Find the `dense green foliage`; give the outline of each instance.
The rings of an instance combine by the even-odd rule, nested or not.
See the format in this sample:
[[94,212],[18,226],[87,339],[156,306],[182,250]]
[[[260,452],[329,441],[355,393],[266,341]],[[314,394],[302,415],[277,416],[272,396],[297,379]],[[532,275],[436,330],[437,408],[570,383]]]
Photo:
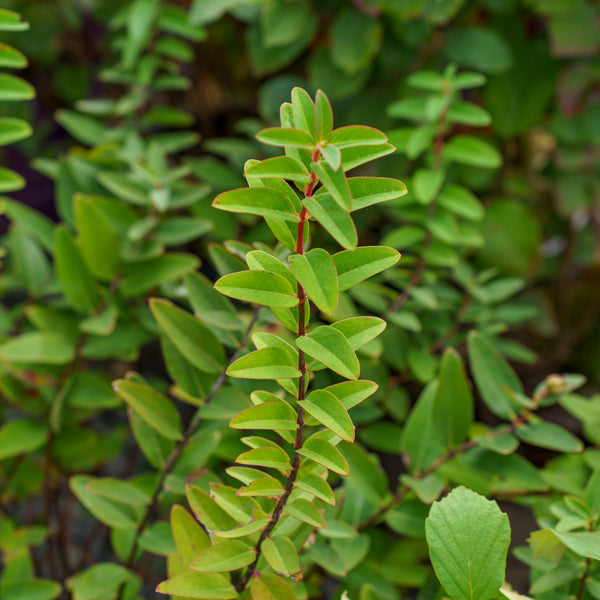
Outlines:
[[[323,0],[78,1],[42,3],[11,0],[0,12],[0,146],[0,194],[8,226],[0,242],[0,596],[4,600],[133,600],[142,598],[287,600],[304,599],[396,600],[404,596],[461,600],[515,600],[510,584],[540,600],[600,598],[600,399],[598,395],[597,303],[589,301],[597,279],[598,102],[597,5],[586,1],[531,0],[523,6],[509,0]],[[52,181],[54,199],[31,209],[21,157]],[[529,589],[514,566],[505,573],[511,532],[520,545],[510,552],[528,569]],[[526,510],[538,526],[512,522],[517,509]]]

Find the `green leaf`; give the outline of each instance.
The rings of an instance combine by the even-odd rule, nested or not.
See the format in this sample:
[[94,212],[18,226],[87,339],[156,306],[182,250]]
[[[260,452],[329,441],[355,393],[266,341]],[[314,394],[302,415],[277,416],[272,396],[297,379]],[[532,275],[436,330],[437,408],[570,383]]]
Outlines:
[[400,259],[400,254],[392,248],[382,246],[358,247],[354,250],[346,250],[338,253],[333,256],[337,271],[339,291],[343,291],[352,287],[358,283],[394,265]]
[[299,87],[293,87],[291,94],[291,98],[292,112],[295,126],[309,134],[312,140],[314,140],[315,132],[315,105],[307,92],[303,89]]
[[21,20],[21,15],[17,12],[5,9],[0,9],[0,31],[24,31],[29,29],[29,23],[25,22]]
[[379,177],[352,177],[347,179],[352,198],[352,210],[356,211],[372,205],[404,196],[407,192],[406,185],[400,181],[395,179]]
[[232,540],[220,540],[204,550],[192,560],[190,567],[196,571],[207,573],[229,572],[247,566],[253,562],[256,554],[254,548],[240,541],[231,539]]
[[335,310],[338,300],[337,277],[336,269],[332,257],[324,249],[316,248],[310,250],[303,255],[291,255],[288,259],[291,270],[309,297],[317,306],[321,310],[326,313],[331,313]]
[[211,330],[195,317],[164,299],[152,298],[150,302],[150,308],[160,328],[183,356],[193,365],[201,371],[209,373],[220,373],[225,363],[225,354],[222,346]]
[[109,282],[116,276],[120,269],[121,261],[119,254],[119,240],[102,212],[96,208],[95,198],[77,193],[74,198],[74,209],[76,225],[78,233],[79,243],[83,257],[91,273],[101,281]]
[[302,148],[313,151],[315,144],[310,134],[301,129],[291,128],[284,128],[274,127],[262,130],[256,135],[256,139],[264,144],[282,147],[289,147]]
[[356,247],[358,240],[356,228],[350,214],[345,210],[328,194],[319,194],[314,197],[304,197],[303,204],[311,214],[341,246],[347,249],[352,249]]
[[171,528],[177,552],[185,564],[189,564],[193,558],[210,545],[210,541],[207,535],[197,521],[182,507],[178,505],[174,505],[171,510],[170,519]]
[[552,533],[568,548],[580,556],[596,560],[600,560],[600,531],[586,532],[559,532],[552,529]]
[[261,29],[264,45],[269,48],[286,46],[293,43],[301,36],[303,31],[308,25],[311,12],[310,4],[299,3],[271,2],[265,6],[261,12]]
[[346,338],[350,344],[353,350],[357,350],[378,336],[386,327],[386,322],[377,317],[352,317],[347,319],[341,320],[330,325],[340,331]]
[[343,170],[334,171],[327,163],[319,163],[313,162],[311,165],[312,169],[331,196],[342,209],[349,212],[352,208],[352,199],[349,186]]
[[305,472],[301,469],[293,486],[316,497],[333,506],[336,504],[335,496],[331,487],[324,478],[310,472]]
[[247,168],[245,174],[246,176],[263,178],[274,177],[295,181],[301,184],[305,184],[309,183],[311,179],[309,171],[303,163],[289,156],[279,156],[258,162]]
[[103,123],[95,118],[73,111],[61,109],[55,113],[55,120],[74,138],[79,142],[89,146],[95,146],[101,143],[105,138],[107,131]]
[[343,456],[337,448],[327,441],[318,437],[312,436],[303,444],[303,447],[297,450],[298,454],[310,459],[319,464],[324,466],[328,469],[341,475],[348,475],[349,471],[348,464]]
[[286,402],[282,401],[275,401],[271,402],[266,402],[247,408],[232,419],[229,426],[235,429],[253,429],[286,430],[295,431],[297,428],[296,418],[297,419],[296,411]]
[[286,504],[283,510],[284,514],[295,518],[314,527],[320,528],[324,528],[326,524],[321,512],[310,502],[307,500],[302,498]]
[[324,390],[315,390],[309,394],[307,398],[299,403],[309,415],[313,416],[318,421],[337,435],[343,439],[352,442],[355,435],[354,427],[346,409],[337,397],[331,392]]
[[6,423],[0,427],[0,460],[26,453],[28,454],[33,452],[45,444],[47,436],[47,430],[43,423],[30,419],[16,419]]
[[251,270],[259,270],[266,271],[280,275],[286,279],[289,282],[293,289],[297,289],[297,281],[287,266],[281,261],[269,253],[259,250],[247,252],[246,259],[248,266]]
[[19,190],[25,187],[26,183],[24,178],[16,173],[8,169],[4,168],[0,168],[0,193],[7,192],[11,192]]
[[502,163],[502,158],[499,152],[492,146],[486,142],[476,137],[464,135],[457,135],[450,140],[444,147],[443,154],[445,160],[452,161],[471,166],[493,169],[498,168]]
[[[364,152],[372,152],[378,154],[368,159],[368,161],[383,155],[378,152],[388,153],[387,136],[379,130],[371,127],[359,125],[352,125],[335,129],[328,140],[328,144],[333,144],[342,150],[357,146],[380,146],[376,148],[365,149]],[[357,160],[358,154],[348,153],[343,152],[342,155],[344,164],[348,158],[353,157],[353,161]],[[344,172],[358,165],[352,166],[344,166]]]
[[238,597],[238,593],[225,576],[211,573],[201,573],[188,571],[160,583],[156,589],[157,592],[194,600],[233,600]]
[[282,495],[285,491],[281,482],[273,477],[267,476],[252,481],[237,491],[237,495],[244,497],[246,496],[251,497],[259,496],[260,497],[277,497]]
[[[2,146],[17,142],[30,136],[33,131],[30,125],[26,122],[20,119],[10,118],[0,118],[0,146]],[[2,56],[0,46],[0,60]]]
[[236,462],[240,464],[256,466],[276,469],[284,473],[288,473],[290,469],[290,460],[285,451],[277,446],[266,446],[254,448],[241,454],[237,457]]
[[11,600],[53,600],[61,595],[62,591],[62,586],[57,582],[45,579],[35,579],[19,579],[15,581],[10,580],[3,582],[2,589],[4,596]]
[[278,573],[288,576],[295,577],[300,571],[300,567],[296,548],[289,538],[282,536],[266,537],[261,546],[262,553],[273,570]]
[[285,194],[275,188],[265,187],[251,187],[238,189],[225,192],[218,195],[213,202],[213,206],[229,212],[249,214],[280,219],[297,223],[300,219],[293,204]]
[[273,573],[263,571],[251,578],[249,589],[250,589],[250,596],[252,600],[296,600],[296,594],[289,584],[281,577]]
[[0,212],[4,212],[12,221],[16,222],[23,231],[32,237],[36,238],[40,243],[49,253],[53,254],[54,250],[54,225],[51,220],[39,212],[22,203],[5,198],[0,198]]
[[232,517],[206,492],[197,486],[189,485],[186,490],[186,496],[190,506],[195,516],[202,525],[209,531],[225,531],[236,527],[239,523]]
[[[445,37],[444,50],[449,60],[457,63],[462,66],[468,67],[486,73],[499,73],[507,71],[512,65],[513,60],[510,48],[505,40],[496,31],[487,28],[471,26],[453,27],[453,30]],[[460,74],[455,81],[460,82],[460,77],[469,76],[473,74]],[[477,85],[481,85],[480,78]]]
[[441,363],[438,379],[439,383],[438,389],[435,397],[433,411],[433,423],[434,429],[442,443],[449,448],[456,447],[466,439],[474,419],[474,404],[469,385],[460,356],[453,348],[448,348],[444,353]]
[[487,127],[491,122],[491,116],[486,110],[477,105],[470,102],[455,102],[450,105],[447,112],[446,118],[448,123],[457,123],[479,127]]
[[360,372],[360,364],[349,342],[341,332],[330,326],[320,326],[311,331],[308,335],[296,338],[297,347],[313,358],[347,379],[358,379]]
[[317,90],[315,98],[315,103],[316,107],[315,114],[315,132],[316,142],[321,143],[327,141],[332,131],[333,125],[333,114],[330,102],[324,92]]
[[372,381],[361,380],[357,381],[348,381],[328,386],[325,390],[334,394],[342,403],[347,410],[355,406],[373,394],[378,389],[378,385]]
[[101,478],[91,478],[86,486],[89,491],[97,496],[101,496],[118,503],[133,505],[144,505],[149,504],[151,499],[150,495],[142,491],[140,488],[129,482],[111,477],[105,477]]
[[428,205],[435,200],[443,185],[445,174],[443,170],[425,169],[418,169],[413,178],[414,193],[418,201],[424,205]]
[[474,221],[478,221],[483,218],[485,211],[480,201],[468,190],[464,187],[452,184],[447,184],[441,191],[437,199],[437,205],[461,217]]
[[35,90],[30,84],[18,77],[8,74],[0,73],[0,101],[20,101],[33,99],[35,96]]
[[225,295],[248,302],[261,304],[267,306],[283,308],[290,308],[298,305],[298,298],[295,291],[288,281],[280,275],[264,271],[253,270],[228,274],[220,278],[215,284],[215,289]]
[[537,447],[546,448],[564,453],[581,452],[584,447],[582,441],[565,429],[554,423],[542,421],[525,424],[517,428],[515,432],[518,438],[527,443]]
[[55,332],[30,332],[9,339],[0,345],[0,359],[9,363],[24,363],[58,365],[62,365],[73,361],[75,357],[75,349],[74,344],[69,338]]
[[147,385],[131,380],[121,379],[114,382],[113,386],[118,394],[139,416],[143,420],[161,435],[172,440],[178,440],[182,439],[180,416],[173,404],[169,399]]
[[204,235],[213,229],[213,223],[207,219],[197,218],[188,216],[184,217],[174,217],[163,220],[154,231],[154,235],[164,244],[171,246],[179,246],[196,240]]
[[150,206],[149,193],[149,186],[140,182],[129,175],[115,172],[102,172],[97,175],[98,181],[111,192],[120,199],[135,205],[146,206]]
[[484,402],[495,415],[506,420],[511,420],[517,413],[517,408],[508,395],[504,390],[505,387],[518,394],[523,394],[523,388],[520,380],[510,366],[503,358],[484,335],[473,330],[469,335],[467,341],[470,366],[478,389]]
[[431,561],[437,576],[446,591],[453,600],[488,600],[496,596],[504,580],[507,553],[510,541],[510,526],[506,514],[502,513],[495,502],[488,500],[476,493],[461,486],[453,491],[441,501],[434,503],[426,522],[426,535]]
[[296,360],[292,352],[280,347],[268,347],[250,353],[234,361],[227,370],[227,374],[232,377],[254,379],[277,379],[296,378],[300,377],[300,372],[298,368]]

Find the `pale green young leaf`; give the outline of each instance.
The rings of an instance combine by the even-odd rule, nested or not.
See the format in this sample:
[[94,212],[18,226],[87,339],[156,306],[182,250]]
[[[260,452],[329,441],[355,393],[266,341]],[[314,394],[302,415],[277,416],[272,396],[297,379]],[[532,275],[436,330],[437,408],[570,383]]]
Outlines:
[[275,379],[296,378],[300,377],[300,372],[298,368],[296,359],[292,353],[281,347],[268,347],[250,353],[238,359],[229,366],[227,373],[230,377],[256,379]]
[[383,132],[371,127],[359,125],[344,126],[333,131],[328,141],[329,144],[335,144],[338,148],[343,149],[358,146],[378,146],[387,142],[387,137]]
[[300,567],[297,552],[295,547],[288,537],[282,536],[273,536],[265,539],[261,547],[264,557],[275,572],[288,576],[295,577],[300,571]]
[[238,593],[225,576],[214,573],[203,573],[188,571],[160,583],[156,589],[159,593],[172,595],[177,597],[195,600],[233,600],[238,598]]
[[301,184],[307,184],[310,180],[310,174],[304,164],[296,159],[288,156],[278,156],[258,162],[247,168],[245,172],[245,177],[274,178],[280,178],[297,182]]
[[199,320],[192,315],[174,305],[166,299],[152,298],[150,302],[150,308],[160,328],[183,356],[193,365],[201,371],[209,373],[219,373],[224,365],[225,357],[223,348],[214,334]]
[[497,504],[476,493],[461,486],[453,491],[441,501],[434,503],[426,522],[426,536],[433,567],[438,578],[446,591],[453,600],[489,600],[497,594],[504,580],[507,553],[510,541],[510,528],[508,517],[500,511]]
[[340,331],[346,338],[350,344],[353,350],[357,350],[378,336],[386,327],[386,322],[378,317],[353,317],[343,320],[337,321],[330,326]]
[[346,178],[342,170],[334,171],[329,164],[313,162],[311,166],[313,170],[326,190],[342,209],[348,212],[352,210],[352,198],[349,186]]
[[340,149],[336,146],[332,145],[323,145],[318,147],[321,155],[329,167],[334,171],[339,171],[341,166],[342,157]]
[[311,436],[297,452],[301,455],[327,468],[328,469],[341,475],[348,475],[349,471],[348,463],[337,448],[327,441],[319,437]]
[[284,493],[284,488],[281,482],[273,477],[267,476],[253,480],[244,487],[240,488],[237,493],[239,496],[260,497],[278,497]]
[[292,110],[295,126],[296,127],[308,133],[313,143],[315,138],[315,105],[307,92],[303,88],[297,87],[293,87],[291,94],[291,98]]
[[320,528],[324,528],[326,524],[321,511],[320,511],[310,502],[303,498],[301,498],[286,504],[283,510],[283,514],[291,516],[313,527]]
[[297,347],[313,358],[340,375],[348,379],[358,379],[360,372],[360,364],[349,342],[341,332],[330,326],[320,326],[311,331],[308,335],[296,338]]
[[291,271],[294,274],[308,296],[317,306],[322,311],[329,314],[335,310],[338,301],[337,276],[336,269],[332,257],[324,249],[316,248],[310,250],[303,255],[291,255],[288,259]]
[[270,272],[253,270],[228,274],[220,278],[215,284],[215,289],[227,296],[248,302],[272,307],[285,308],[291,308],[298,304],[296,293],[292,286],[284,277]]
[[297,418],[296,412],[287,402],[281,401],[274,401],[260,404],[247,408],[231,420],[230,427],[237,429],[256,429],[279,430],[286,430],[295,431],[297,428],[296,418]]
[[309,150],[313,149],[315,145],[314,141],[310,134],[303,130],[298,128],[283,128],[273,127],[262,130],[256,135],[256,139],[264,144],[282,147],[286,147],[301,148]]
[[326,390],[315,390],[309,394],[305,400],[299,402],[306,412],[341,438],[350,442],[354,441],[355,431],[352,421],[346,409],[337,397],[332,393]]
[[171,528],[177,552],[184,563],[189,564],[193,558],[210,545],[210,541],[207,535],[197,521],[180,505],[174,505],[171,510],[170,519]]
[[[250,521],[232,529],[227,531],[214,532],[214,537],[226,539],[234,539],[248,536],[263,530],[270,520],[269,517],[263,517]],[[243,497],[246,495],[240,493],[238,496]],[[247,494],[246,496],[251,496],[251,494]],[[266,513],[259,513],[263,515]]]
[[334,255],[333,259],[335,263],[338,275],[338,284],[340,292],[350,288],[362,281],[394,265],[400,258],[400,254],[392,248],[382,246],[358,247],[354,250],[345,250]]
[[290,459],[284,450],[277,446],[273,447],[260,447],[254,448],[241,454],[237,457],[236,462],[243,465],[247,465],[277,469],[283,473],[288,473],[290,469]]
[[279,219],[296,223],[300,220],[293,204],[284,193],[274,188],[266,187],[251,187],[227,191],[218,195],[213,202],[214,207],[230,212],[248,214]]
[[441,363],[438,379],[439,383],[434,402],[433,415],[433,426],[441,442],[446,446],[452,448],[463,442],[467,437],[474,418],[474,403],[469,384],[460,356],[453,348],[448,348],[444,353]]
[[178,440],[182,439],[180,416],[172,402],[166,397],[147,385],[128,379],[121,379],[114,382],[113,386],[121,399],[129,405],[136,414],[155,430],[165,437],[172,440]]
[[351,177],[347,179],[352,198],[352,210],[356,211],[372,205],[404,196],[407,192],[406,185],[400,181],[395,179],[379,177]]
[[358,242],[358,238],[356,228],[350,214],[345,210],[328,194],[321,193],[312,197],[305,197],[303,201],[304,205],[311,214],[341,246],[349,250],[355,248]]
[[315,103],[316,107],[315,114],[315,134],[316,140],[319,144],[327,141],[331,133],[333,126],[333,114],[330,103],[326,95],[321,90],[317,90],[315,98]]

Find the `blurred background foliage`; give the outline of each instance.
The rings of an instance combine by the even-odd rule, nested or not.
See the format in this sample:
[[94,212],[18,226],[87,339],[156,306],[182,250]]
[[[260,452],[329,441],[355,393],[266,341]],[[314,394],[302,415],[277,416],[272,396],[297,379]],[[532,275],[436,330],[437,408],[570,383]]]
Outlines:
[[[536,311],[530,327],[517,330],[516,337],[540,355],[535,372],[570,368],[596,379],[600,362],[598,294],[600,290],[599,235],[600,60],[598,56],[600,7],[589,0],[293,0],[200,0],[171,2],[171,17],[184,10],[194,28],[189,51],[174,46],[163,50],[166,57],[185,63],[182,70],[193,85],[162,92],[168,105],[195,116],[202,142],[186,151],[186,164],[216,192],[241,185],[243,162],[258,151],[252,136],[260,127],[277,123],[279,105],[288,98],[292,85],[324,90],[332,101],[339,126],[359,121],[383,129],[400,151],[379,161],[381,173],[405,178],[419,163],[402,152],[407,140],[404,132],[419,106],[419,95],[407,88],[406,77],[418,70],[441,70],[449,64],[482,73],[488,82],[481,88],[465,91],[465,98],[485,108],[493,121],[478,133],[501,152],[504,166],[498,171],[467,165],[454,166],[453,178],[478,194],[486,206],[485,218],[476,226],[485,243],[472,254],[477,268],[492,267],[501,275],[525,277],[527,287],[520,298]],[[85,98],[118,99],[123,92],[107,71],[120,42],[117,33],[129,3],[121,0],[7,0],[5,7],[20,12],[36,34],[19,39],[20,48],[31,60],[25,75],[37,90],[37,100],[9,108],[34,124],[35,134],[15,147],[3,148],[2,162],[26,175],[30,185],[16,197],[53,216],[52,185],[29,165],[30,159],[50,158],[67,151],[73,142],[55,117],[58,110],[72,107]],[[367,213],[361,234],[362,244],[382,238],[393,226],[389,214],[376,208]],[[224,221],[212,234],[221,239],[233,236],[232,224]],[[413,109],[394,111],[393,102],[412,94]],[[471,131],[470,125],[454,124],[452,134]],[[251,231],[252,241],[260,238],[260,231]]]

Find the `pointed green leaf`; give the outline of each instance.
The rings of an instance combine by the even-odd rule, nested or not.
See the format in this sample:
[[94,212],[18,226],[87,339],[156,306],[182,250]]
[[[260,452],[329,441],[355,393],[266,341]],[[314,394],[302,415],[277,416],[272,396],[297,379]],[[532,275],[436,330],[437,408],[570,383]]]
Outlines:
[[342,170],[335,171],[326,163],[319,163],[313,162],[311,165],[312,169],[317,176],[324,187],[341,208],[348,212],[352,210],[352,198],[349,186],[346,178]]
[[16,419],[3,424],[0,428],[0,460],[26,453],[31,453],[41,447],[45,444],[48,432],[46,427],[40,422],[30,419]]
[[288,259],[291,270],[309,297],[317,306],[321,310],[326,313],[331,313],[335,310],[338,301],[337,278],[336,269],[332,257],[324,249],[315,248],[302,255],[297,254],[291,255]]
[[292,353],[283,348],[277,347],[268,347],[250,353],[235,361],[227,370],[227,374],[232,377],[254,379],[274,379],[297,378],[300,374],[295,358]]
[[348,475],[349,471],[348,463],[338,449],[326,440],[313,436],[306,441],[301,449],[296,452],[301,455],[314,461],[315,462],[324,466],[328,469],[342,475]]
[[265,271],[245,271],[229,274],[222,277],[215,283],[215,289],[227,296],[248,302],[261,304],[267,306],[283,308],[290,308],[298,304],[298,299],[295,291],[288,281],[279,275]]
[[311,179],[309,171],[303,163],[291,157],[285,156],[281,156],[271,158],[258,162],[247,168],[245,175],[250,177],[269,178],[275,177],[295,181],[301,184],[305,184],[309,183]]
[[256,554],[254,548],[238,540],[230,539],[232,540],[219,540],[196,556],[192,561],[190,566],[193,570],[206,573],[228,572],[245,567],[253,562]]
[[291,100],[294,123],[296,127],[308,133],[313,140],[315,133],[315,105],[307,92],[303,89],[299,87],[293,87],[291,94]]
[[478,389],[484,402],[495,415],[506,420],[510,420],[518,413],[518,408],[503,389],[505,388],[519,394],[523,394],[523,388],[520,380],[514,371],[484,335],[472,330],[467,338],[470,367]]
[[329,138],[328,143],[335,144],[338,148],[343,149],[358,146],[377,146],[387,142],[387,137],[383,132],[371,127],[359,125],[352,125],[339,128],[334,130]]
[[313,473],[308,472],[304,473],[301,470],[293,486],[316,497],[333,506],[334,506],[336,502],[334,493],[327,481],[321,477]]
[[352,210],[356,211],[372,205],[404,196],[407,192],[406,185],[399,180],[379,177],[352,177],[347,179],[352,198]]
[[341,152],[337,146],[331,145],[325,145],[319,147],[320,153],[323,158],[329,167],[334,171],[339,171],[341,166],[342,157]]
[[284,514],[291,516],[314,527],[320,528],[324,528],[326,524],[322,514],[312,503],[305,499],[301,498],[294,501],[294,502],[286,504],[283,510]]
[[300,219],[290,199],[283,193],[275,188],[265,187],[252,187],[232,190],[219,194],[212,203],[214,207],[230,212],[249,214],[280,219],[297,223]]
[[468,380],[466,376],[460,355],[452,348],[448,348],[442,358],[438,380],[439,384],[434,402],[433,415],[433,426],[441,442],[446,446],[452,448],[463,442],[467,437],[474,418],[474,404]]
[[453,600],[489,600],[496,596],[504,580],[507,553],[510,541],[510,526],[506,514],[502,513],[495,502],[489,500],[478,494],[461,486],[453,491],[441,501],[434,503],[426,522],[426,536],[432,564],[436,574],[446,591]]
[[61,109],[55,113],[55,120],[74,138],[78,141],[89,146],[94,146],[102,142],[107,132],[107,130],[101,121],[92,117],[74,111]]
[[186,490],[186,496],[191,509],[198,520],[208,531],[223,531],[235,528],[239,523],[234,519],[206,492],[197,486],[189,485]]
[[338,205],[329,194],[324,194],[320,193],[314,197],[305,197],[303,201],[305,207],[311,214],[341,246],[347,249],[351,249],[355,248],[358,242],[357,231],[351,216],[348,212]]
[[192,315],[174,305],[166,299],[152,298],[150,302],[150,308],[160,328],[183,356],[193,365],[201,371],[209,373],[219,373],[224,366],[225,358],[223,347],[210,329]]
[[317,90],[315,100],[316,107],[315,116],[315,132],[316,142],[321,143],[327,141],[331,133],[333,126],[333,114],[330,103],[326,95],[321,90]]
[[386,322],[378,317],[354,317],[341,320],[330,325],[340,331],[346,338],[350,344],[353,350],[357,350],[378,336],[386,327]]
[[189,564],[193,558],[210,545],[210,540],[200,525],[182,506],[174,505],[171,510],[170,521],[174,540],[178,554],[185,564]]
[[310,134],[303,130],[294,128],[282,128],[274,127],[262,130],[256,135],[256,139],[264,144],[282,147],[304,148],[310,150],[314,148],[315,144]]
[[320,326],[311,331],[308,335],[296,338],[297,347],[313,358],[340,375],[348,379],[357,379],[360,374],[360,364],[349,342],[341,332],[330,326]]
[[169,399],[147,385],[126,379],[121,379],[114,382],[113,386],[120,397],[125,402],[150,426],[166,438],[174,440],[182,439],[180,416],[173,404]]
[[35,97],[35,90],[29,83],[16,76],[8,74],[0,73],[0,101],[18,101],[29,100]]
[[172,595],[181,598],[196,600],[233,600],[238,597],[238,593],[225,576],[210,573],[188,572],[181,574],[160,583],[156,589],[159,593]]
[[296,548],[289,538],[282,536],[267,537],[261,546],[262,551],[266,560],[274,571],[281,574],[293,577],[300,572],[300,567]]
[[350,288],[362,281],[394,265],[400,258],[400,254],[394,249],[382,246],[376,246],[370,247],[360,247],[353,250],[346,250],[338,253],[333,256],[338,275],[338,284],[340,292]]
[[326,427],[343,439],[351,442],[354,441],[355,431],[351,420],[345,408],[338,398],[332,393],[325,390],[315,390],[309,394],[307,398],[299,403],[304,409],[309,414]]
[[296,411],[286,402],[282,401],[276,401],[272,402],[266,402],[247,408],[232,419],[229,426],[235,429],[256,429],[279,430],[286,430],[295,431],[297,428],[296,418],[297,419]]
[[254,448],[239,455],[236,460],[236,463],[261,467],[273,468],[286,473],[290,470],[290,461],[289,457],[284,450],[276,446],[273,447],[262,447]]

